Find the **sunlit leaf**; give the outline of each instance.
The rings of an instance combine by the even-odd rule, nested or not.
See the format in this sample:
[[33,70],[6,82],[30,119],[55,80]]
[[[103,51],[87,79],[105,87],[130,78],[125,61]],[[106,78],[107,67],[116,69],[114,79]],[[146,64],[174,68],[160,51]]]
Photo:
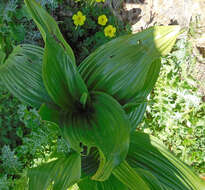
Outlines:
[[76,153],[72,153],[66,157],[60,158],[54,161],[52,161],[46,164],[42,164],[41,166],[35,168],[29,169],[28,173],[29,181],[29,190],[37,190],[35,189],[43,190],[47,190],[48,187],[52,187],[52,190],[68,190],[66,189],[76,183],[80,179],[81,173],[81,162],[80,155]]
[[164,190],[163,186],[161,184],[157,178],[150,172],[141,168],[135,168],[135,170],[141,177],[149,187],[150,189],[151,190]]
[[143,190],[150,190],[149,186],[148,186],[138,173],[125,161],[123,161],[120,165],[113,170],[113,173],[115,177],[128,187],[129,187],[130,190],[142,189]]
[[147,104],[147,102],[145,102],[138,104],[134,109],[134,110],[129,113],[128,112],[129,122],[130,120],[132,130],[135,130],[138,125],[142,120],[144,116],[146,110]]
[[87,88],[79,73],[78,73],[73,52],[72,50],[63,37],[55,20],[34,0],[25,0],[26,5],[31,15],[38,27],[43,37],[45,44],[45,49],[43,65],[43,80],[46,88],[49,94],[55,103],[59,106],[65,110],[73,110],[75,107],[75,102],[80,100],[83,93],[88,93]]
[[[179,31],[179,26],[155,26],[136,34],[119,37],[103,45],[90,55],[80,64],[79,71],[82,77],[90,90],[95,90],[102,91],[116,98],[121,104],[125,104],[133,100],[138,101],[146,97],[147,93],[151,91],[158,76],[160,65],[159,57],[168,53],[172,49]],[[147,86],[148,81],[149,85]]]
[[44,86],[42,76],[42,67],[43,49],[37,46],[31,45],[20,45],[15,48],[3,65],[0,66],[0,78],[11,93],[23,102],[24,102],[34,107],[39,107],[43,103],[53,104],[53,102],[49,96]]
[[64,46],[67,53],[72,61],[73,62],[75,62],[75,58],[73,52],[71,48],[67,43],[63,37],[58,26],[56,22],[52,16],[48,14],[46,10],[40,6],[40,4],[34,0],[24,0],[24,1],[26,5],[27,9],[31,15],[38,27],[44,39],[45,42],[46,40],[46,35],[50,34],[51,35],[56,39]]
[[43,65],[43,79],[47,90],[49,94],[52,98],[55,103],[65,110],[70,110],[74,111],[75,107],[76,107],[75,103],[80,101],[81,97],[84,93],[88,93],[87,88],[78,72],[74,62],[67,53],[62,45],[51,36],[48,34],[46,37],[46,42],[44,58]]
[[146,134],[137,132],[133,132],[131,136],[131,142],[129,151],[128,155],[126,159],[129,164],[134,168],[141,168],[146,170],[153,174],[160,182],[164,189],[169,190],[175,189],[180,190],[205,190],[205,183],[196,175],[195,175],[191,169],[167,150],[166,147],[155,138]]
[[129,190],[128,187],[127,187],[123,184],[113,175],[111,175],[108,180],[107,180],[103,182],[94,181],[88,178],[85,179],[78,183],[78,185],[80,189],[81,190]]

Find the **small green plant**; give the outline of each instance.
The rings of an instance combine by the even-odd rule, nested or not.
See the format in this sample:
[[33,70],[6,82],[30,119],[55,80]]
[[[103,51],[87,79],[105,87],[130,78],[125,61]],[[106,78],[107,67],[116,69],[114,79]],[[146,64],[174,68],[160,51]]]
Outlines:
[[2,167],[6,172],[6,173],[11,175],[18,172],[22,168],[22,164],[21,163],[16,156],[14,152],[15,151],[11,151],[10,147],[5,145],[2,149],[1,162],[2,160]]
[[[24,4],[23,5],[23,0],[2,0],[0,3],[0,64],[4,62],[4,61],[9,55],[12,51],[15,46],[22,43],[27,42],[34,44],[41,44],[41,38],[40,34],[35,28],[35,26],[28,14]],[[54,0],[39,0],[39,1],[42,5],[43,6],[47,6],[50,12],[54,11],[58,7],[58,3]],[[26,39],[28,41],[23,41]]]
[[[18,111],[18,106],[20,103],[20,101],[15,98],[9,93],[5,90],[5,86],[1,84],[0,85],[0,132],[0,151],[1,153],[1,149],[5,144],[10,146],[12,149],[16,147],[20,144],[21,144],[21,140],[20,133],[15,132],[17,131],[21,132],[24,127],[24,124],[20,121],[19,116],[17,113]],[[26,129],[24,132],[26,133]]]
[[205,131],[205,104],[202,100],[202,96],[198,91],[198,82],[193,77],[193,73],[195,65],[193,58],[190,52],[190,45],[186,39],[181,39],[176,43],[175,50],[170,55],[163,58],[162,61],[163,65],[160,74],[159,78],[151,94],[146,113],[145,118],[139,128],[159,138],[177,155],[186,163],[194,167],[197,173],[205,173]]
[[[59,15],[60,19],[64,20],[59,22],[59,26],[65,38],[69,43],[73,50],[77,58],[77,64],[80,64],[87,56],[101,45],[106,43],[114,38],[124,34],[128,34],[132,32],[131,31],[129,26],[116,19],[108,7],[102,2],[95,2],[90,3],[90,1],[83,1],[81,0],[74,3],[68,3],[67,7],[63,4],[61,9],[65,12],[61,15]],[[113,28],[113,34],[109,33],[109,28],[110,24]],[[78,22],[79,17],[84,19],[82,23]],[[80,17],[78,16],[78,12],[83,15]],[[102,19],[104,15],[104,21]],[[108,32],[106,32],[106,27],[107,29]]]
[[34,0],[25,0],[28,9],[43,37],[45,44],[44,49],[37,46],[25,44],[16,47],[5,63],[0,68],[0,78],[11,92],[22,101],[38,109],[42,119],[57,124],[64,139],[70,147],[69,152],[60,155],[56,154],[50,161],[28,170],[29,190],[41,189],[66,190],[76,182],[81,190],[94,189],[129,189],[134,190],[139,189],[148,190],[177,189],[184,190],[203,190],[205,186],[204,182],[189,169],[186,165],[171,154],[158,140],[144,133],[136,132],[136,123],[138,123],[145,111],[146,98],[151,91],[158,77],[160,69],[160,56],[165,55],[171,51],[179,31],[179,26],[155,26],[137,34],[121,36],[105,44],[92,53],[77,67],[73,51],[62,35],[55,20]]

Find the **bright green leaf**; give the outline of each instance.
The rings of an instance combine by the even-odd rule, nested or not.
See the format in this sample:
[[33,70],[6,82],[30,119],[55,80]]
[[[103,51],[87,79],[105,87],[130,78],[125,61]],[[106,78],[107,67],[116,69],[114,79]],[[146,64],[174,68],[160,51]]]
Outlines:
[[113,175],[111,175],[108,180],[104,181],[105,182],[100,182],[92,180],[88,178],[85,179],[78,183],[78,185],[80,189],[81,190],[129,190],[128,187],[127,187],[123,184]]
[[150,190],[164,190],[164,189],[161,184],[155,176],[151,174],[152,173],[148,171],[141,168],[135,168],[134,170],[138,173],[148,186],[149,186]]
[[80,102],[81,94],[88,93],[87,88],[78,72],[74,62],[67,53],[62,45],[51,36],[48,34],[46,37],[46,43],[44,56],[43,69],[43,77],[44,83],[49,94],[52,98],[55,103],[65,110],[72,110],[76,108],[75,103]]
[[160,182],[164,189],[169,190],[175,189],[180,190],[205,190],[205,183],[196,175],[195,175],[191,169],[167,150],[166,147],[155,138],[146,134],[137,132],[133,132],[131,136],[131,142],[129,151],[128,155],[126,159],[129,164],[134,168],[141,168],[146,170],[153,174]]
[[46,40],[46,36],[49,34],[53,36],[56,40],[60,42],[65,49],[72,62],[75,62],[75,58],[73,52],[71,48],[67,43],[63,37],[57,24],[53,17],[48,14],[45,9],[41,7],[39,3],[36,2],[36,0],[24,0],[25,3],[27,8],[31,15],[38,27],[44,39],[45,42]]
[[29,181],[29,190],[47,190],[47,188],[52,186],[52,190],[68,190],[66,189],[79,181],[81,174],[81,162],[80,155],[76,153],[72,153],[66,157],[57,159],[57,160],[47,163],[35,168],[29,169],[28,173]]
[[98,149],[100,156],[100,162],[98,170],[92,178],[93,179],[102,181],[107,179],[110,175],[113,168],[120,164],[120,162],[124,160],[126,156],[129,145],[129,132],[130,128],[128,119],[125,113],[119,103],[110,96],[100,92],[93,92],[91,95],[91,103],[87,105],[86,109],[80,109],[79,112],[74,113],[70,113],[66,115],[63,121],[64,125],[62,126],[63,130],[62,133],[68,141],[72,148],[78,151],[82,151],[81,145],[86,146],[89,148],[94,147]]
[[[145,92],[150,92],[158,76],[157,72],[159,72],[159,62],[154,60],[159,60],[159,57],[168,53],[172,49],[179,31],[179,26],[155,26],[136,34],[119,37],[103,45],[84,60],[79,67],[79,72],[86,83],[89,90],[94,90],[106,92],[106,93],[115,97],[121,104],[125,104],[133,100],[142,100],[146,94]],[[151,82],[147,88],[147,82]]]
[[43,67],[43,80],[46,88],[50,96],[56,104],[65,110],[74,110],[76,102],[80,102],[80,99],[83,93],[88,93],[87,88],[79,73],[78,73],[73,52],[70,47],[64,39],[55,20],[34,0],[25,0],[26,5],[29,11],[37,25],[43,37],[45,44],[45,49]]
[[139,189],[146,190],[150,190],[150,188],[148,186],[139,174],[125,161],[123,161],[120,165],[113,170],[113,173],[115,177],[128,187],[129,187],[130,190],[135,190]]
[[146,110],[147,104],[147,102],[145,102],[138,104],[134,109],[134,110],[129,113],[128,112],[129,122],[130,120],[132,130],[135,130],[138,125],[142,120],[144,116]]
[[0,66],[0,78],[11,93],[22,101],[34,107],[39,108],[42,103],[54,104],[53,103],[46,90],[43,83],[42,74],[42,67],[43,49],[37,46],[31,45],[20,45],[15,48],[4,64]]

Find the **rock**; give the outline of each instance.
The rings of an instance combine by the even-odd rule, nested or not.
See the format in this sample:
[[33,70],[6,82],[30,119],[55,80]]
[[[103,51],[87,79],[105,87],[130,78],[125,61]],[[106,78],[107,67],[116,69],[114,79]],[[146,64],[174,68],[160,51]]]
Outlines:
[[118,12],[118,18],[120,14],[121,20],[125,21],[129,20],[130,23],[134,32],[137,32],[150,26],[155,25],[163,25],[178,24],[182,27],[188,27],[190,23],[191,17],[198,16],[200,15],[204,25],[205,25],[205,0],[123,0],[123,7],[119,12],[120,3],[122,6],[121,0],[111,0],[113,1],[108,1],[110,6],[115,10],[115,15],[117,15],[116,12]]
[[189,24],[192,14],[192,0],[146,0],[142,3],[124,3],[124,9],[127,10],[131,10],[135,8],[141,9],[141,19],[132,26],[134,32],[141,30],[153,25],[161,25],[178,24],[183,27],[187,27]]

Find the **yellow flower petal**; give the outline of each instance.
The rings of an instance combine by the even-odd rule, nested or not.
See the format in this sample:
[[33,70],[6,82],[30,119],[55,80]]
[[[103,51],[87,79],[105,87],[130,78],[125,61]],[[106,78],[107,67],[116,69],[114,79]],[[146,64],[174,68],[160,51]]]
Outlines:
[[108,25],[104,30],[104,32],[105,36],[110,37],[114,37],[116,32],[116,28],[111,25]]
[[75,13],[72,18],[74,21],[76,19],[77,15]]
[[98,17],[98,24],[104,26],[105,26],[108,20],[106,16],[107,15],[102,15]]
[[78,25],[82,26],[84,23],[86,19],[86,16],[84,15],[83,14],[81,11],[78,11],[77,14],[73,15],[72,19],[74,20],[74,23],[77,27]]
[[83,16],[82,12],[80,11],[78,11],[77,14],[79,16]]

